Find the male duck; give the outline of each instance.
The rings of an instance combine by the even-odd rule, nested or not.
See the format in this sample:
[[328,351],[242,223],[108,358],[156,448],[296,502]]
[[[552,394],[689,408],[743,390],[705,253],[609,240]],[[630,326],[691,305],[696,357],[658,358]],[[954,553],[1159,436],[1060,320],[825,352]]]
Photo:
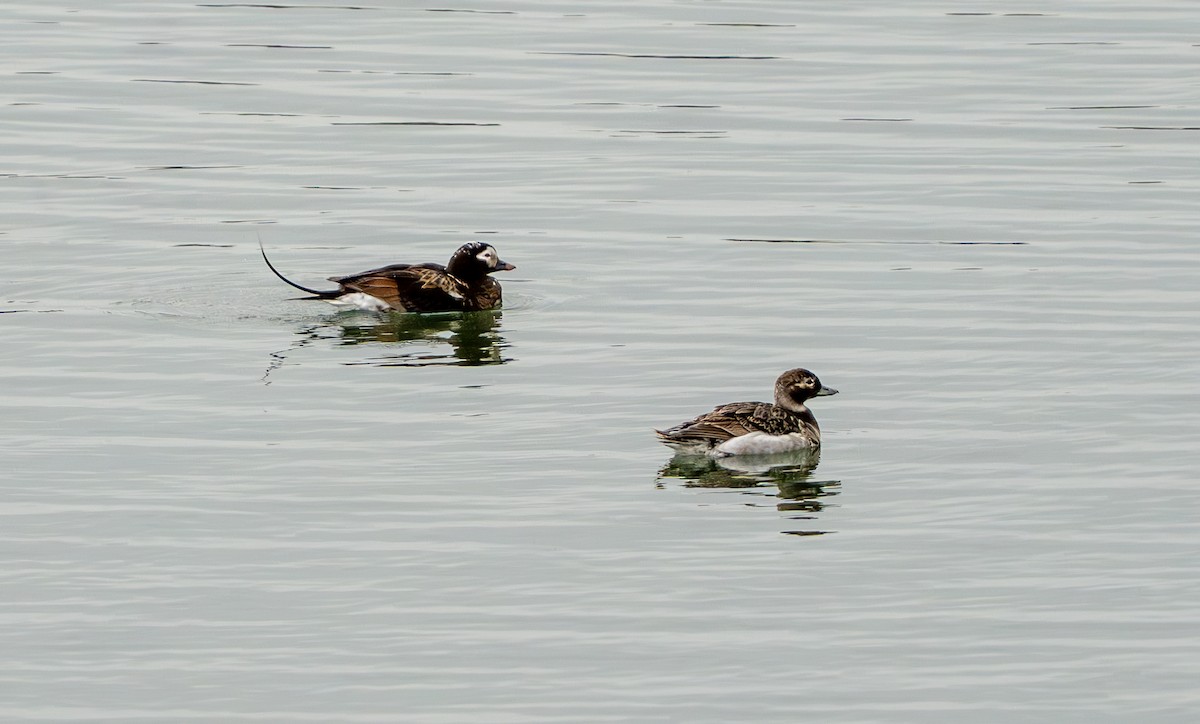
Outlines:
[[490,276],[492,272],[514,270],[515,266],[500,259],[494,246],[481,242],[471,242],[457,249],[446,266],[434,263],[396,264],[342,277],[329,277],[329,281],[338,283],[339,289],[324,291],[311,289],[291,281],[275,268],[260,246],[264,260],[271,271],[285,283],[335,305],[373,311],[439,312],[488,310],[499,307],[502,300],[501,285]]
[[734,455],[783,453],[806,448],[817,448],[820,444],[820,430],[814,415],[804,404],[809,398],[837,394],[837,390],[823,386],[814,373],[798,367],[781,374],[775,383],[774,404],[759,402],[739,402],[722,405],[709,412],[665,430],[655,430],[660,441],[678,452],[722,457]]

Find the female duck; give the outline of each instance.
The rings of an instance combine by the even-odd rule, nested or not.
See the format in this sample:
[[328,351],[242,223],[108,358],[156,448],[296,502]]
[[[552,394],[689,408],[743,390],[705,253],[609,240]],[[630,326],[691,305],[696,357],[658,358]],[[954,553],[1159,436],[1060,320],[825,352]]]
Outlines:
[[661,442],[681,453],[704,454],[720,457],[735,455],[783,453],[806,448],[817,448],[820,444],[820,430],[814,415],[804,404],[809,398],[837,394],[837,390],[823,386],[814,373],[798,367],[783,373],[775,383],[774,404],[759,402],[739,402],[722,405],[707,413],[668,429],[655,431]]
[[335,305],[371,311],[437,312],[486,310],[499,307],[502,300],[500,284],[490,276],[493,272],[513,270],[515,266],[500,259],[494,247],[482,242],[472,242],[459,247],[445,266],[435,263],[395,264],[343,277],[329,277],[329,281],[338,283],[339,289],[325,291],[310,289],[288,279],[273,266],[260,246],[264,260],[271,271],[285,283]]

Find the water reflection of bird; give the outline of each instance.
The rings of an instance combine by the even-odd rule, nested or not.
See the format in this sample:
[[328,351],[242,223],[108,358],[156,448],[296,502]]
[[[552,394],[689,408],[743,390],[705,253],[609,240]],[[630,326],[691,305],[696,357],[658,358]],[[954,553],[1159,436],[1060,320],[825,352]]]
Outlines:
[[[664,487],[667,480],[678,480],[687,488],[726,489],[772,497],[776,500],[775,507],[780,512],[790,513],[789,519],[796,520],[812,519],[825,508],[824,498],[837,494],[841,483],[835,480],[813,480],[812,476],[819,462],[820,454],[819,448],[808,448],[785,453],[715,458],[707,455],[677,454],[658,472],[657,487]],[[794,535],[815,535],[826,531],[802,531],[790,530],[782,532]]]
[[775,383],[774,404],[759,402],[739,402],[722,405],[709,412],[665,430],[656,430],[659,441],[680,452],[724,456],[780,453],[794,450],[820,447],[820,430],[814,415],[804,404],[809,398],[837,394],[837,390],[824,386],[812,371],[796,368],[781,374]]
[[691,454],[676,454],[659,472],[659,479],[668,478],[680,479],[686,487],[730,488],[746,488],[772,486],[786,487],[790,490],[808,482],[819,461],[820,451],[812,448],[785,453],[716,458],[710,456]]
[[456,314],[388,315],[383,321],[367,315],[351,315],[356,318],[337,320],[338,344],[345,346],[379,343],[399,348],[403,351],[374,358],[358,363],[385,366],[451,365],[472,366],[501,364],[510,360],[502,355],[508,344],[498,332],[500,312],[469,312]]
[[434,263],[396,264],[346,276],[328,278],[339,286],[334,290],[316,290],[301,285],[289,279],[276,269],[259,245],[263,258],[270,270],[280,279],[291,286],[312,295],[311,299],[324,300],[340,307],[370,311],[434,312],[490,310],[499,307],[502,301],[501,286],[489,275],[495,272],[512,270],[516,267],[500,259],[494,247],[482,242],[471,242],[457,249],[446,266]]
[[336,346],[381,345],[381,349],[400,350],[391,354],[348,363],[354,365],[395,366],[427,366],[444,365],[477,366],[502,364],[512,359],[503,354],[509,345],[499,331],[500,312],[493,311],[450,314],[397,314],[381,315],[356,313],[341,314],[328,321],[304,326],[295,333],[301,338],[293,347],[271,354],[273,359],[264,376],[266,383],[273,370],[280,368],[292,352],[319,342],[330,343]]

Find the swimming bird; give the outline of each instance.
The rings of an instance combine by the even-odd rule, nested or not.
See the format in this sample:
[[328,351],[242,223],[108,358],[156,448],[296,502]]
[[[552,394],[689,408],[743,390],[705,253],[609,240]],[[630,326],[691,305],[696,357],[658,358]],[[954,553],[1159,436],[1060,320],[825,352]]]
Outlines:
[[347,276],[327,278],[338,285],[338,289],[325,291],[308,288],[290,280],[273,266],[260,243],[260,251],[269,269],[280,279],[293,287],[338,306],[373,311],[438,312],[490,310],[500,306],[502,300],[501,285],[489,275],[494,272],[514,270],[515,266],[500,259],[495,248],[483,242],[470,242],[458,248],[445,266],[435,263],[395,264]]
[[721,405],[709,412],[665,430],[656,430],[659,441],[681,453],[706,454],[717,457],[788,452],[805,448],[819,448],[820,432],[816,419],[805,403],[809,398],[837,394],[837,390],[824,386],[812,372],[802,368],[785,371],[775,382],[774,404],[761,402],[738,402]]

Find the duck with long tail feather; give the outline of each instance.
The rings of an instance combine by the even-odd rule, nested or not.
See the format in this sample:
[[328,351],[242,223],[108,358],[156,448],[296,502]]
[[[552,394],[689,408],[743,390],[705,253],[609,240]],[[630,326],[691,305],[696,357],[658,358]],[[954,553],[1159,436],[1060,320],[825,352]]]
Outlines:
[[269,269],[280,279],[291,286],[312,295],[309,299],[323,300],[340,307],[370,311],[443,312],[488,310],[500,307],[502,300],[501,285],[490,276],[493,272],[514,270],[515,266],[500,259],[495,248],[483,242],[470,242],[458,248],[445,266],[436,263],[394,264],[351,275],[327,278],[339,286],[333,290],[316,290],[301,285],[285,277],[269,260],[260,242],[260,251]]

